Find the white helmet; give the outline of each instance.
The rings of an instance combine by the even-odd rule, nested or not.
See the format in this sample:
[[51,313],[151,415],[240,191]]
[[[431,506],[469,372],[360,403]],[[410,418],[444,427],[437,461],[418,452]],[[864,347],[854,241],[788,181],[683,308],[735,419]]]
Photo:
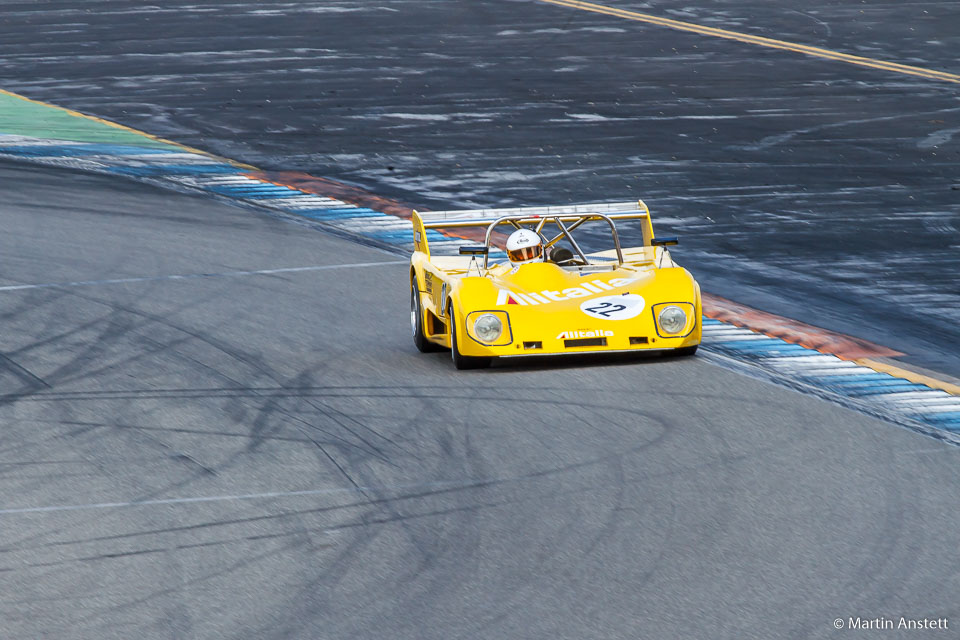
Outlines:
[[513,265],[517,265],[541,259],[543,254],[543,245],[540,236],[535,232],[528,229],[519,229],[510,235],[506,243],[506,252],[509,260]]

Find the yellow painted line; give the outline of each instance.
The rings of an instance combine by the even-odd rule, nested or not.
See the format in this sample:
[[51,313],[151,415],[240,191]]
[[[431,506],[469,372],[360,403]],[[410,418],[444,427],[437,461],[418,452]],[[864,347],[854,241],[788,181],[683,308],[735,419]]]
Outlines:
[[171,145],[190,152],[200,154],[215,160],[226,163],[239,168],[249,170],[258,170],[256,167],[218,156],[205,151],[159,137],[124,125],[45,102],[29,98],[0,88],[0,94],[45,107],[62,111],[72,116],[86,119],[142,136],[158,142]]
[[875,370],[882,373],[887,373],[894,376],[899,377],[918,384],[923,384],[935,389],[939,389],[951,394],[960,396],[960,385],[950,383],[898,367],[874,360],[865,358],[856,360],[856,363]]
[[694,24],[578,0],[538,0],[547,3],[652,24],[660,26],[772,48],[790,51],[865,67],[895,72],[903,74],[956,83],[960,83],[960,75],[875,59],[852,55],[821,48]]

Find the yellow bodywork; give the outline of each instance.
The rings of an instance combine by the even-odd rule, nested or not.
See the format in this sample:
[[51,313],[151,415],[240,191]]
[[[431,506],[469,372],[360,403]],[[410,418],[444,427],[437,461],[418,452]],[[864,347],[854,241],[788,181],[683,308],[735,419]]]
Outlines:
[[[701,340],[701,298],[699,285],[687,270],[674,263],[665,247],[652,245],[653,234],[648,215],[644,210],[643,246],[622,249],[623,263],[619,261],[615,250],[586,254],[593,266],[561,266],[548,262],[533,262],[515,268],[505,260],[498,262],[492,258],[487,269],[483,269],[483,256],[431,256],[422,219],[414,212],[415,251],[411,257],[410,283],[419,295],[423,333],[428,342],[450,348],[451,310],[460,354],[470,357],[516,357],[580,353],[617,352],[686,349],[698,346]],[[504,325],[500,338],[489,344],[474,334],[473,323],[481,312],[494,313]],[[678,306],[686,312],[687,324],[679,333],[667,334],[659,325],[655,315],[666,305]]]

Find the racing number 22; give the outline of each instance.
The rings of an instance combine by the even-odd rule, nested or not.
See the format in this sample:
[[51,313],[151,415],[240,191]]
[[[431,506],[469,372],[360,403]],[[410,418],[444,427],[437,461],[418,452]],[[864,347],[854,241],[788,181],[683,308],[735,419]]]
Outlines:
[[625,305],[608,302],[602,302],[599,304],[594,306],[586,307],[584,310],[588,312],[606,317],[616,313],[628,309]]
[[638,316],[644,308],[645,302],[641,296],[636,294],[621,294],[583,301],[580,307],[581,311],[591,317],[614,321],[624,320]]

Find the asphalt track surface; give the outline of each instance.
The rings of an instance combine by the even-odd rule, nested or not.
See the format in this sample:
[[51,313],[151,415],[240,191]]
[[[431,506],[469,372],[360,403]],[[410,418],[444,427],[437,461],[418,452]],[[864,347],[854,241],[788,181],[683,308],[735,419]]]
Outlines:
[[0,437],[0,635],[13,638],[571,638],[837,638],[833,619],[903,616],[960,619],[959,449],[886,423],[716,366],[703,357],[500,367],[480,372],[455,372],[447,354],[416,353],[408,332],[406,267],[396,257],[238,207],[102,176],[0,163],[2,298]]
[[[960,378],[960,295],[956,275],[960,270],[960,127],[957,85],[703,36],[528,0],[448,1],[431,0],[141,3],[118,0],[83,2],[0,2],[0,86],[100,116],[268,169],[298,170],[355,183],[418,206],[434,208],[620,200],[641,196],[650,204],[662,232],[682,235],[680,257],[710,292],[808,323],[861,337],[907,353],[909,362]],[[948,72],[960,72],[956,10],[953,2],[807,2],[796,8],[752,0],[703,3],[609,1],[610,6]]]
[[[897,427],[715,366],[707,358],[553,363],[456,374],[444,354],[418,355],[407,336],[406,268],[391,256],[247,210],[118,180],[0,163],[0,293],[4,323],[0,363],[0,635],[12,637],[591,638],[836,638],[835,618],[959,618],[957,449]],[[711,292],[908,351],[916,363],[958,375],[957,152],[956,86],[663,30],[533,2],[134,3],[0,2],[0,86],[262,166],[339,178],[418,205],[522,204],[645,197],[665,229],[683,235],[682,257]],[[670,2],[614,4],[635,10],[957,73],[959,43],[952,3],[805,3],[800,11],[740,0],[696,8]]]

